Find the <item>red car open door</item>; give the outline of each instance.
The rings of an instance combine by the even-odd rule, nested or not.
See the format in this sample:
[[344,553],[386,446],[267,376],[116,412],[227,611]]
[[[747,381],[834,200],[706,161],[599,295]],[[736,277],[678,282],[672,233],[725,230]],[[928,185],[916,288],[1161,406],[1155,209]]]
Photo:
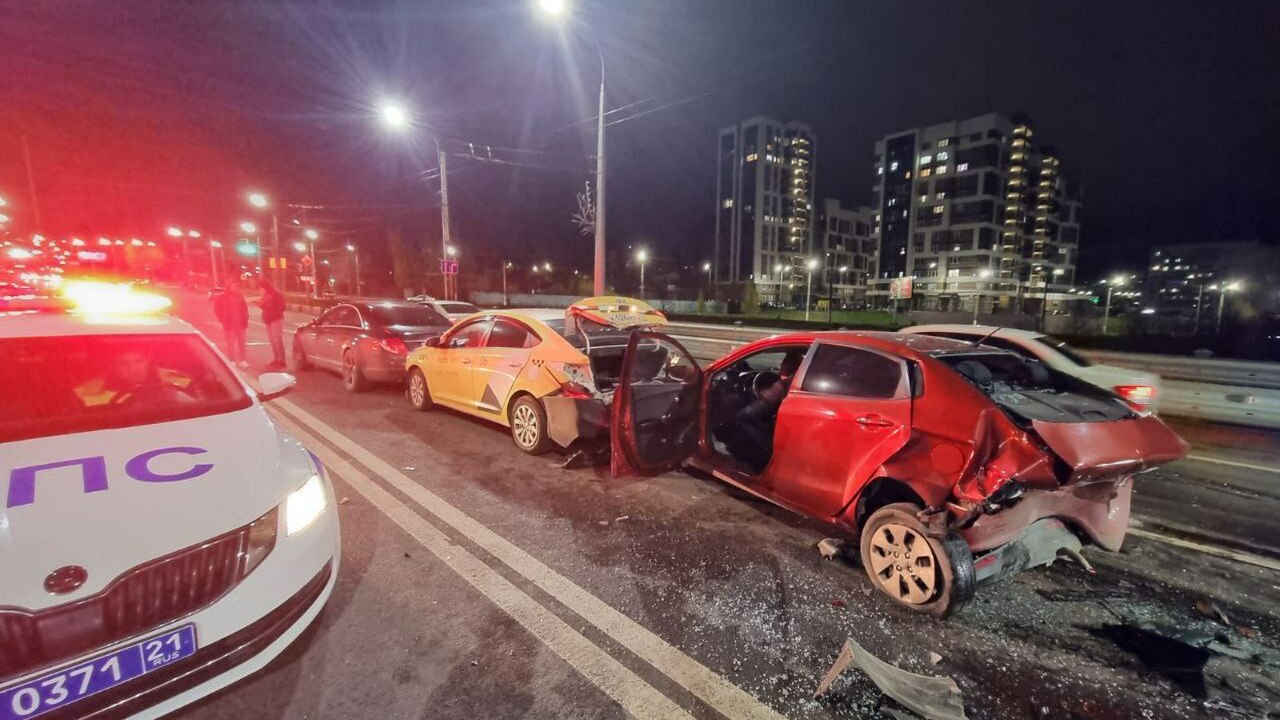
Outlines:
[[612,402],[611,415],[612,471],[614,475],[662,472],[676,467],[696,449],[699,421],[702,372],[692,357],[677,341],[663,334],[647,330],[637,330],[632,333],[624,354],[621,371]]

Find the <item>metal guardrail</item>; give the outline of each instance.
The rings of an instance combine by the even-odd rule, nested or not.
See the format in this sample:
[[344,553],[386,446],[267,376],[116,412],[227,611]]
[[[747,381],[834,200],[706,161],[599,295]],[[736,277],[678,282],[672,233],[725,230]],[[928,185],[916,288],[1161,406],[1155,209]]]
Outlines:
[[[1158,373],[1162,379],[1160,413],[1168,415],[1270,429],[1280,429],[1280,363],[1272,363],[1103,351],[1081,350],[1082,354],[1094,362]],[[667,333],[679,340],[700,363],[714,360],[749,342],[760,338],[796,331],[787,329],[744,327],[690,323],[670,323],[666,327]]]

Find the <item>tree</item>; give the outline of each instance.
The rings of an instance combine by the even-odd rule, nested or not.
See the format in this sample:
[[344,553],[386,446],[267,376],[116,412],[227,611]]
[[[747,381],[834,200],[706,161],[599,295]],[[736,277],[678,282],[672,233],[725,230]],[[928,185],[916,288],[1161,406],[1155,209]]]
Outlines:
[[755,315],[760,312],[760,301],[755,282],[748,281],[744,283],[742,294],[742,314]]
[[704,290],[699,289],[696,302],[696,312],[703,315],[706,311],[706,300]]

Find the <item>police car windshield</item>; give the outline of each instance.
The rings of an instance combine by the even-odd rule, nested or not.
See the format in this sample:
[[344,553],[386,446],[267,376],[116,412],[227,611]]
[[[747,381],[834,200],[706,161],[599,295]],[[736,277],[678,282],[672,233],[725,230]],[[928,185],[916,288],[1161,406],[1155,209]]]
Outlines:
[[0,426],[0,442],[182,420],[228,412],[249,407],[253,402],[230,370],[199,336],[172,334],[115,334],[0,339]]

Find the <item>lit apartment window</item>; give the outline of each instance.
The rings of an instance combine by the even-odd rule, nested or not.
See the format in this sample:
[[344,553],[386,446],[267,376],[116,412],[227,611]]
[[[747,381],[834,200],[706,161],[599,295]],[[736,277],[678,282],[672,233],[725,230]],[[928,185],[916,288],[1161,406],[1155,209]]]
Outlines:
[[940,205],[933,207],[932,211],[934,215],[939,215],[943,213],[944,207]]
[[726,209],[732,208],[734,205],[734,201],[731,197],[723,200],[722,207]]
[[895,171],[898,169],[899,163],[896,161],[894,161],[890,163],[890,172]]
[[938,166],[936,169],[936,174],[939,175],[946,174],[948,171],[948,167],[944,165],[945,166]]
[[944,151],[937,153],[936,158],[939,161],[944,161],[949,159],[949,152]]
[[920,159],[920,164],[927,164],[932,162],[932,155],[922,155]]
[[887,204],[891,207],[895,205],[896,205],[896,198],[890,198]]
[[938,141],[938,147],[947,147],[949,144],[949,138],[943,138]]
[[920,170],[919,177],[924,178],[929,177],[932,173],[932,168],[925,168]]
[[753,152],[749,154],[744,158],[745,162],[754,162],[758,160],[758,153]]
[[945,199],[947,193],[943,192],[940,192],[936,193],[936,200],[941,200]]
[[927,194],[922,194],[920,197],[921,202],[925,202],[929,199],[928,198]]
[[911,177],[911,171],[907,171],[903,174],[905,179],[910,179]]
[[877,166],[876,169],[876,173],[878,176],[883,175],[884,169],[882,166]]

